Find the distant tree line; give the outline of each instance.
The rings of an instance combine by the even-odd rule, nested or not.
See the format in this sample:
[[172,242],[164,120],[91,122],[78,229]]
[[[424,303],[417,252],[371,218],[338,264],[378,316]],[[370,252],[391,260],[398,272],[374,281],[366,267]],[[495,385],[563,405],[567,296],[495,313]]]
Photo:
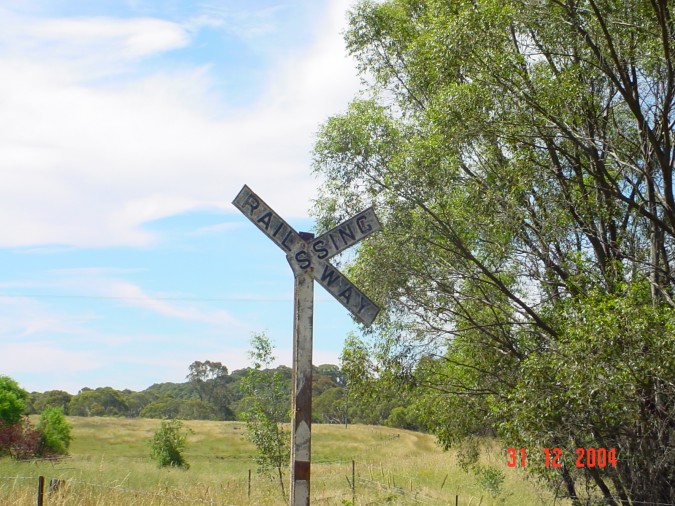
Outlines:
[[[94,416],[136,417],[145,418],[195,420],[240,420],[252,403],[251,397],[247,395],[242,383],[250,371],[250,367],[229,372],[223,363],[206,360],[192,362],[184,383],[157,383],[142,391],[118,390],[111,387],[83,388],[75,395],[61,390],[51,390],[43,392],[31,392],[25,400],[25,414],[39,414],[49,408],[61,408],[66,415],[87,417]],[[352,423],[376,424],[422,431],[423,425],[414,414],[407,397],[392,393],[387,394],[387,388],[380,388],[381,392],[375,397],[370,392],[377,390],[377,380],[373,379],[369,388],[349,389],[345,375],[338,365],[325,364],[313,367],[313,422],[318,423],[331,423],[335,424]],[[292,370],[285,365],[270,370],[281,378],[286,395],[286,411],[290,411]]]

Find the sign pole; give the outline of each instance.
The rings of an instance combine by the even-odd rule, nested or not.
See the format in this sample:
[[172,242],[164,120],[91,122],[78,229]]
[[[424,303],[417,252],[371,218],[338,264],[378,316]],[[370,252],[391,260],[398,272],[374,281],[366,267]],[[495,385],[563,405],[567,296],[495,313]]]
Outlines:
[[[291,477],[290,490],[292,506],[310,506],[311,431],[312,375],[313,317],[313,278],[310,272],[297,267],[297,263],[289,259],[294,275],[294,330],[293,353],[293,396],[292,419],[291,460]],[[305,241],[313,239],[313,234],[300,232],[300,237]]]

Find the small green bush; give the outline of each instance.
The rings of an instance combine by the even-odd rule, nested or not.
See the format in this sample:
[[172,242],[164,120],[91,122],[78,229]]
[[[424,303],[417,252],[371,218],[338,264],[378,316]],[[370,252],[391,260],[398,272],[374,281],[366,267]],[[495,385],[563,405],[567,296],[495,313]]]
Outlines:
[[62,407],[50,407],[43,410],[38,423],[38,429],[42,434],[45,447],[57,454],[66,455],[72,439],[71,432],[71,427],[65,419],[64,412]]
[[474,473],[480,486],[494,498],[495,498],[501,494],[503,484],[505,479],[505,475],[502,470],[492,466],[483,466],[477,465],[474,469]]
[[151,456],[157,463],[159,467],[179,467],[188,470],[189,466],[182,454],[186,447],[187,441],[187,436],[190,430],[184,426],[180,420],[163,420],[159,429],[154,435],[151,441]]

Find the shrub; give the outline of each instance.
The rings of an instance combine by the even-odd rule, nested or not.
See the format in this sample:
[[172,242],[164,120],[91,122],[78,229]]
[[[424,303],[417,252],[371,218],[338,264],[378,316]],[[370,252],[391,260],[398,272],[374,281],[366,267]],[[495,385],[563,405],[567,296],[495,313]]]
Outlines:
[[11,455],[11,449],[15,442],[19,439],[20,427],[18,423],[9,424],[3,421],[0,421],[0,456]]
[[159,429],[154,435],[151,441],[151,456],[157,463],[159,467],[180,467],[188,470],[189,465],[185,460],[182,454],[186,447],[187,434],[191,431],[184,427],[182,422],[178,420],[163,420]]
[[12,424],[0,421],[0,456],[7,455],[16,460],[25,460],[47,455],[51,452],[44,445],[42,433],[29,422],[28,418],[25,417]]
[[53,452],[57,454],[63,455],[67,454],[70,443],[72,439],[70,425],[66,422],[62,407],[51,407],[44,410],[41,415],[39,420],[38,429],[42,434],[45,447]]
[[42,457],[47,457],[52,453],[45,447],[42,433],[37,429],[26,419],[23,423],[19,423],[19,436],[15,442],[11,445],[11,456],[16,460],[27,460]]

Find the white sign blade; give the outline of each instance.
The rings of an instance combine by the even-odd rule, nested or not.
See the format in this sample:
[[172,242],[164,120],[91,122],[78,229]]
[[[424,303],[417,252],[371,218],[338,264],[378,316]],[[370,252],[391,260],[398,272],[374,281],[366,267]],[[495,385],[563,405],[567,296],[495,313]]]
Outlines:
[[360,321],[367,327],[371,325],[378,313],[380,308],[371,300],[366,296],[342,274],[328,262],[324,261],[318,261],[313,265],[312,274],[314,279],[318,282]]
[[381,226],[374,212],[372,207],[371,207],[354,216],[331,230],[312,240],[310,244],[310,252],[320,260],[326,260],[332,257],[354,245],[372,233],[380,230]]
[[297,232],[289,225],[269,206],[246,185],[242,189],[232,202],[242,213],[281,248],[288,253],[297,245],[303,241]]

